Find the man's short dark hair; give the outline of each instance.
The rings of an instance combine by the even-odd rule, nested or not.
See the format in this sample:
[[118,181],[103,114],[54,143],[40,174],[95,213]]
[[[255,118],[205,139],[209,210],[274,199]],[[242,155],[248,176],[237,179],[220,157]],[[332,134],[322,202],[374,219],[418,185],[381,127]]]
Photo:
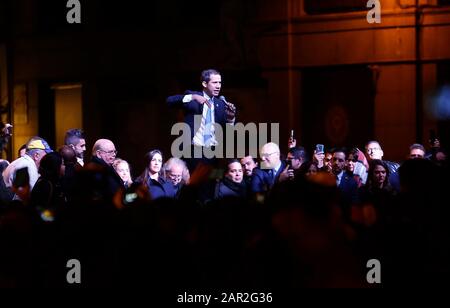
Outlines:
[[347,149],[345,148],[334,148],[331,153],[334,154],[338,152],[342,152],[347,158]]
[[202,71],[201,76],[201,82],[205,81],[207,84],[210,80],[211,75],[221,75],[220,72],[214,69],[209,69]]
[[244,156],[242,159],[246,157],[250,157],[253,162],[253,163],[257,164],[258,162],[258,160],[254,157],[251,155],[246,155],[248,156]]
[[292,156],[296,159],[303,160],[301,161],[305,162],[308,160],[305,148],[300,146],[301,147],[294,147],[289,149],[288,153],[292,154]]
[[65,137],[65,145],[69,145],[71,144],[76,145],[79,141],[81,139],[85,139],[84,132],[80,129],[71,129],[67,131]]
[[423,145],[416,143],[414,144],[413,144],[409,147],[410,151],[414,150],[415,149],[419,149],[423,151],[425,153],[426,151]]

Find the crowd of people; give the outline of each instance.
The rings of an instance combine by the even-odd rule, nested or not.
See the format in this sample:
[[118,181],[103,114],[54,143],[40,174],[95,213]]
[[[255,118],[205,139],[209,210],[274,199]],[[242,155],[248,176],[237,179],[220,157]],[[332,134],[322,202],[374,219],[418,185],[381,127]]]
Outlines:
[[[269,142],[259,149],[259,157],[248,156],[231,159],[166,157],[160,149],[153,149],[145,155],[145,168],[139,175],[133,173],[133,163],[119,157],[114,141],[108,139],[88,140],[80,128],[66,131],[64,146],[54,152],[42,137],[33,137],[18,151],[19,158],[11,162],[1,160],[0,206],[0,286],[70,286],[66,278],[68,261],[75,259],[81,263],[81,287],[148,286],[181,290],[188,288],[246,288],[269,291],[273,288],[331,287],[374,287],[367,281],[367,261],[377,259],[381,265],[381,286],[389,287],[448,284],[450,228],[448,222],[449,180],[448,157],[438,139],[432,139],[429,148],[416,144],[405,150],[405,160],[399,163],[386,160],[381,143],[374,140],[367,142],[364,149],[331,148],[319,143],[312,149],[305,149],[292,138],[288,140],[286,153],[282,153],[279,144]],[[167,101],[168,106],[182,109],[191,130],[192,148],[212,148],[218,145],[212,124],[235,125],[237,108],[220,96],[221,76],[217,70],[204,70],[201,75],[202,91],[170,96]],[[88,144],[92,144],[90,156],[85,155]],[[199,116],[200,124],[195,126],[195,116]]]
[[117,157],[116,147],[110,139],[98,139],[92,147],[92,158],[86,159],[86,138],[79,128],[66,132],[65,145],[54,152],[43,138],[34,137],[29,140],[19,158],[11,162],[2,161],[0,224],[0,244],[4,249],[0,256],[0,286],[66,286],[67,259],[79,259],[83,267],[83,286],[105,286],[146,283],[163,287],[281,287],[368,287],[365,274],[367,259],[379,259],[383,267],[383,285],[443,283],[450,269],[447,265],[449,230],[446,220],[448,196],[448,168],[446,154],[437,142],[427,151],[422,145],[413,144],[401,165],[384,159],[384,153],[378,141],[368,141],[364,150],[327,149],[324,145],[317,145],[310,154],[294,140],[289,140],[287,156],[282,154],[277,143],[266,143],[260,150],[260,159],[250,156],[225,161],[223,176],[214,176],[215,169],[206,164],[199,163],[194,170],[189,170],[184,160],[174,157],[166,159],[158,148],[145,154],[146,168],[139,176],[133,178],[128,161]]

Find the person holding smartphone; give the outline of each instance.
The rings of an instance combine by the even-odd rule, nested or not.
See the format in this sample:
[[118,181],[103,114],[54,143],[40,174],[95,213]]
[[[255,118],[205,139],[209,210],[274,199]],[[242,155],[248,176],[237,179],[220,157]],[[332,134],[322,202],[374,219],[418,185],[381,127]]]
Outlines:
[[317,164],[316,165],[320,171],[321,170],[324,168],[325,151],[325,148],[323,144],[316,144],[313,157],[313,161]]

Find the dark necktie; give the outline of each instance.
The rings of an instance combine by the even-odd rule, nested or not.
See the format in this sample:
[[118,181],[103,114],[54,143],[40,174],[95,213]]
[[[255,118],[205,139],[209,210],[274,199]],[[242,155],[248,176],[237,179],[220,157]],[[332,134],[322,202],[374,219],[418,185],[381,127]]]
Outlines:
[[273,169],[270,169],[268,172],[270,180],[271,185],[273,185],[275,181],[275,173]]

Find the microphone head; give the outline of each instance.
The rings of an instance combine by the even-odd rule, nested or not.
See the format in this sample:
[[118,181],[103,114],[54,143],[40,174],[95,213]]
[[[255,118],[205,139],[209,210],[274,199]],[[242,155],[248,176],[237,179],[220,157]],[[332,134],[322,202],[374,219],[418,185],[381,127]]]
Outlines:
[[224,96],[223,95],[219,97],[219,99],[224,101],[227,102]]

